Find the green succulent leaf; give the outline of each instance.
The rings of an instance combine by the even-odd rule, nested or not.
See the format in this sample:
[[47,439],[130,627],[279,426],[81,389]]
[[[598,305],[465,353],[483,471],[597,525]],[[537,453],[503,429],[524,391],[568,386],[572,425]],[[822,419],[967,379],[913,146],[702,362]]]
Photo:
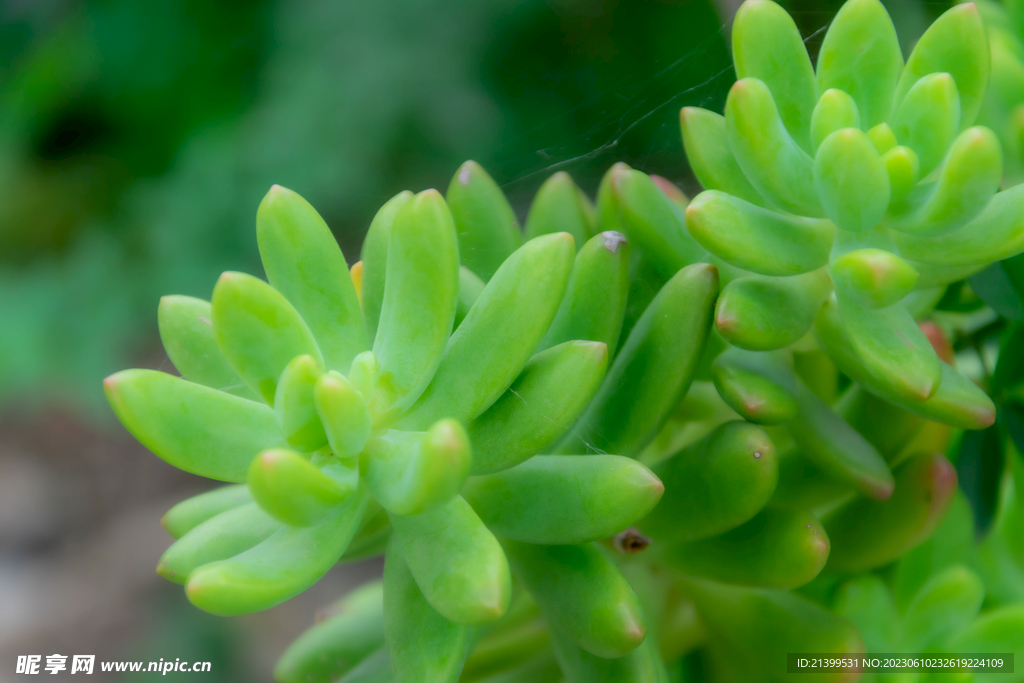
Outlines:
[[386,554],[384,570],[384,628],[394,679],[398,683],[419,683],[423,681],[442,683],[457,683],[472,642],[471,630],[463,625],[452,622],[437,612],[425,598],[394,541]]
[[329,369],[346,370],[356,355],[368,348],[362,312],[345,258],[329,228],[312,206],[296,193],[275,184],[261,202],[257,213],[256,230],[261,258],[270,284],[294,306],[313,335]]
[[981,106],[983,97],[988,84],[990,68],[990,53],[987,35],[977,7],[972,2],[953,6],[936,20],[920,38],[908,60],[897,84],[894,103],[899,107],[917,82],[928,75],[943,72],[951,74],[959,91],[961,104],[960,130],[964,130],[973,124]]
[[981,213],[998,190],[1002,172],[1002,155],[998,139],[989,129],[979,126],[966,130],[957,137],[949,151],[937,181],[930,186],[922,187],[918,197],[916,192],[911,192],[909,203],[916,206],[911,212],[884,222],[889,228],[912,234],[939,235],[961,228]]
[[577,254],[565,295],[550,327],[537,350],[543,350],[570,340],[586,340],[605,343],[609,353],[613,352],[620,335],[627,303],[630,282],[629,275],[629,246],[621,232],[606,231],[590,239]]
[[262,509],[277,519],[292,526],[312,526],[331,516],[339,506],[350,501],[359,483],[354,472],[349,476],[339,468],[324,468],[336,474],[333,478],[298,454],[284,449],[274,449],[262,452],[253,461],[249,469],[248,485],[254,499]]
[[534,545],[507,540],[503,543],[515,575],[535,599],[550,623],[586,651],[599,657],[610,658],[622,657],[639,646],[646,634],[643,611],[639,601],[629,584],[615,565],[595,545]]
[[360,468],[362,480],[373,497],[389,512],[399,515],[416,515],[449,502],[460,490],[470,470],[471,464],[471,447],[465,428],[457,421],[449,418],[438,421],[425,432],[407,432],[391,430],[370,440],[363,454]]
[[691,234],[707,249],[732,265],[760,274],[774,276],[789,276],[810,272],[827,264],[836,229],[830,221],[799,217],[763,209],[733,196],[714,190],[708,190],[695,197],[686,211],[686,222]]
[[682,136],[687,161],[701,185],[708,190],[718,190],[737,197],[756,206],[765,207],[764,199],[743,174],[729,145],[725,119],[722,115],[697,107],[683,107],[680,113]]
[[752,275],[735,279],[723,288],[716,304],[715,327],[727,342],[743,349],[758,351],[779,349],[796,342],[811,329],[816,315],[831,291],[831,283],[825,268],[786,278]]
[[213,331],[211,305],[206,301],[184,296],[163,296],[158,307],[158,321],[161,340],[169,358],[182,377],[192,382],[249,399],[258,400],[252,390],[242,382],[220,350]]
[[834,510],[822,520],[832,544],[832,548],[826,568],[834,571],[866,571],[890,562],[928,538],[945,516],[956,490],[957,478],[955,468],[940,454],[927,453],[913,457],[894,471],[895,485],[893,495],[884,501],[859,497]]
[[669,411],[687,390],[697,370],[710,329],[713,303],[718,290],[717,269],[707,264],[694,264],[679,271],[660,291],[631,331],[596,395],[570,434],[557,445],[556,452],[563,454],[602,452],[636,456],[668,416]]
[[733,421],[719,426],[704,438],[654,466],[652,471],[664,484],[665,492],[657,506],[638,526],[642,531],[657,540],[696,540],[721,534],[749,520],[765,506],[776,486],[778,471],[778,463],[775,446],[765,430],[748,423]]
[[310,453],[327,445],[328,440],[314,401],[314,389],[323,370],[312,356],[304,355],[295,358],[285,367],[277,386],[273,405],[281,430],[290,446],[302,452]]
[[687,232],[684,222],[683,210],[669,199],[650,177],[639,171],[623,169],[612,174],[610,191],[615,192],[620,221],[626,235],[634,247],[643,251],[662,278],[668,279],[685,266],[701,261],[707,253]]
[[466,501],[458,496],[447,503],[423,514],[409,516],[391,515],[394,534],[391,547],[400,551],[428,603],[444,617],[459,624],[473,625],[487,623],[501,617],[508,609],[511,597],[511,577],[507,560],[498,542]]
[[381,311],[383,306],[390,234],[394,219],[404,205],[413,198],[414,194],[406,190],[396,195],[382,206],[372,220],[363,242],[361,253],[362,268],[360,298],[366,329],[367,339],[372,340],[376,338]]
[[314,337],[299,314],[282,294],[263,281],[242,273],[226,272],[219,279],[213,293],[212,305],[213,325],[218,343],[224,355],[241,378],[269,405],[273,405],[278,379],[288,363],[297,356],[309,355],[322,367],[323,359]]
[[338,458],[350,464],[364,448],[370,436],[371,430],[371,417],[361,394],[342,374],[331,371],[319,377],[314,388],[314,397],[316,409],[333,453]]
[[966,567],[958,565],[945,570],[931,578],[916,595],[903,617],[903,645],[910,651],[921,651],[944,644],[950,636],[968,626],[978,614],[984,597],[984,584],[980,576]]
[[459,287],[459,247],[452,216],[440,194],[432,189],[417,195],[401,207],[391,227],[384,294],[377,334],[373,344],[373,353],[380,365],[376,397],[382,408],[402,413],[416,402],[434,375],[452,330]]
[[765,83],[777,103],[781,119],[792,138],[805,150],[811,149],[808,134],[813,109],[818,98],[814,72],[804,42],[794,21],[782,7],[769,0],[747,0],[735,14],[732,32],[732,48],[735,71],[739,79],[755,78]]
[[833,133],[842,129],[851,128],[860,129],[860,117],[856,102],[851,96],[842,90],[833,88],[823,92],[812,114],[811,123],[811,150],[813,154],[817,154],[823,141]]
[[779,369],[768,360],[761,358],[762,354],[742,353],[735,349],[729,349],[717,357],[712,365],[713,379],[718,394],[729,406],[747,420],[756,424],[773,425],[786,423],[796,415],[799,409],[795,393],[795,383],[789,378],[779,377]]
[[220,487],[185,500],[172,507],[161,519],[161,526],[175,539],[179,539],[187,532],[211,518],[236,507],[253,501],[246,484],[237,484]]
[[471,477],[461,493],[489,528],[501,537],[528,543],[551,545],[569,545],[609,538],[645,517],[656,505],[664,489],[662,483],[649,469],[632,459],[614,455],[572,456],[555,456],[539,455],[517,466],[495,474]]
[[244,503],[217,514],[200,523],[183,535],[161,557],[156,571],[166,579],[183,585],[194,570],[209,563],[234,557],[258,545],[283,528],[283,524],[266,513],[254,503]]
[[459,285],[453,329],[457,329],[465,318],[487,285],[477,276],[465,266],[459,266]]
[[833,261],[830,270],[835,287],[839,288],[857,304],[866,309],[886,308],[895,304],[905,298],[914,288],[917,282],[918,275],[911,265],[897,255],[885,250],[873,248],[864,248],[848,252]]
[[804,585],[817,576],[825,564],[829,551],[829,541],[818,519],[808,511],[784,508],[767,508],[743,524],[717,537],[671,545],[663,553],[664,560],[672,568],[687,575],[712,579],[724,583],[769,588],[789,589]]
[[238,483],[245,481],[251,460],[263,449],[283,444],[283,439],[272,409],[261,404],[234,396],[157,371],[136,369],[119,372],[103,381],[108,400],[122,424],[144,445],[167,462],[184,471],[214,479]]
[[899,617],[890,591],[882,579],[874,574],[863,574],[844,583],[837,590],[832,603],[832,612],[853,622],[862,635],[868,652],[881,652],[893,647],[899,636]]
[[566,232],[571,233],[578,248],[585,244],[592,233],[590,224],[591,220],[586,205],[587,200],[568,173],[559,171],[545,181],[538,190],[531,205],[525,226],[526,239],[532,239],[542,235]]
[[[787,130],[768,85],[756,78],[742,78],[733,85],[726,100],[725,115],[729,144],[743,173],[758,192],[779,209],[798,215],[820,217],[824,215],[814,188],[813,177],[813,160]],[[770,0],[758,0],[757,5],[768,5]],[[807,126],[809,131],[810,109],[808,109]]]
[[552,628],[551,638],[555,653],[567,683],[668,683],[669,678],[654,638],[645,638],[642,644],[623,657],[610,659],[593,655],[581,647],[571,638],[556,628]]
[[918,157],[920,177],[926,176],[939,165],[958,132],[961,115],[959,94],[956,83],[950,73],[932,73],[918,80],[909,91],[896,112],[892,127],[898,141],[913,150]]
[[848,0],[842,6],[830,25],[819,51],[817,61],[818,90],[823,93],[834,88],[849,94],[856,102],[864,128],[870,128],[887,120],[892,108],[893,93],[903,68],[903,60],[895,28],[889,14],[879,0]]
[[314,526],[298,528],[284,527],[264,541],[236,556],[201,566],[189,575],[186,590],[189,600],[200,609],[217,615],[230,616],[263,610],[285,601],[307,589],[322,577],[342,556],[359,524],[366,502],[366,494],[360,491],[349,504],[332,517]]
[[280,683],[305,683],[338,680],[384,645],[385,634],[383,609],[384,593],[382,581],[373,581],[358,588],[330,608],[329,616],[305,632],[289,646],[274,668],[274,678]]
[[843,128],[826,137],[817,151],[814,169],[814,182],[826,214],[840,229],[856,232],[874,227],[885,214],[890,202],[890,181],[886,166],[874,145],[865,133],[856,128]]
[[894,484],[893,477],[885,461],[875,448],[801,382],[797,394],[801,412],[789,423],[788,430],[800,451],[826,474],[853,486],[864,495],[877,500],[886,500],[892,495]]
[[[786,680],[786,658],[777,655],[781,652],[821,652],[855,654],[864,652],[864,644],[854,625],[803,597],[791,592],[728,586],[704,580],[688,579],[686,583],[687,590],[712,636],[733,658],[752,667],[768,680]],[[849,679],[847,671],[807,678],[824,682],[837,683]]]
[[[903,257],[912,260],[940,266],[976,266],[978,271],[988,263],[1009,258],[1024,251],[1024,186],[1018,186],[996,194],[976,218],[963,227],[942,235],[914,235],[894,233],[893,237]],[[969,275],[971,271],[957,273],[957,279]]]
[[525,365],[550,325],[564,295],[573,263],[574,250],[572,237],[566,232],[535,238],[518,250],[502,264],[460,326],[451,337],[433,379],[410,415],[399,424],[403,429],[422,429],[444,416],[469,421],[491,406],[505,391]]
[[838,290],[839,312],[846,327],[847,337],[861,365],[872,378],[906,401],[924,401],[932,397],[939,388],[942,377],[942,364],[929,341],[905,307],[899,303],[883,309],[867,310]]
[[601,342],[568,341],[537,354],[530,360],[506,392],[487,410],[469,423],[467,430],[473,449],[472,474],[483,474],[513,467],[536,454],[565,435],[593,397],[605,375],[607,364],[607,347]]
[[523,239],[516,216],[500,188],[479,164],[473,161],[466,161],[459,169],[449,185],[446,196],[458,234],[459,251],[464,265],[487,283],[506,259],[521,246]]

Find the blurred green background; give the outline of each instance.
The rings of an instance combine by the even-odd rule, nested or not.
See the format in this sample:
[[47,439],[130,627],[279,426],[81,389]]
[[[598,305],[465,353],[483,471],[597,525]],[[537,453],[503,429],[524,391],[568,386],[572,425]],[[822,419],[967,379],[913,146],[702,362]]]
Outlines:
[[[728,50],[729,20],[739,3],[731,0],[294,0],[215,2],[192,0],[8,0],[0,5],[0,666],[0,683],[10,677],[9,654],[94,648],[100,659],[182,657],[199,650],[216,660],[214,680],[262,680],[283,646],[310,621],[313,610],[352,580],[338,577],[268,616],[225,622],[191,610],[177,588],[159,582],[151,567],[169,540],[155,527],[161,512],[201,484],[149,455],[114,425],[102,395],[101,378],[126,366],[168,367],[155,330],[159,295],[177,293],[207,298],[219,273],[230,268],[260,273],[253,227],[256,207],[271,183],[283,184],[305,196],[325,217],[351,262],[376,208],[401,189],[445,188],[458,165],[470,157],[485,165],[524,217],[534,190],[555,170],[567,171],[590,193],[609,164],[620,160],[695,190],[679,143],[678,110],[690,104],[720,110],[733,77]],[[905,48],[949,3],[887,2]],[[813,52],[840,1],[794,0],[788,4]]]

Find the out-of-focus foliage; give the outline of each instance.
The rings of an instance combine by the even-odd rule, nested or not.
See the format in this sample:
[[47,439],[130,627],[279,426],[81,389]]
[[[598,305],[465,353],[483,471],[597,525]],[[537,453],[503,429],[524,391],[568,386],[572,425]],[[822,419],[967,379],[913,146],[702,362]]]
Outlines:
[[175,0],[153,7],[128,0],[52,2],[4,8],[0,92],[0,175],[5,190],[0,223],[0,401],[38,399],[59,392],[78,404],[93,405],[98,378],[152,348],[153,306],[159,293],[197,294],[207,291],[220,271],[253,265],[250,208],[273,182],[298,189],[320,209],[351,258],[375,208],[401,188],[439,185],[458,161],[473,156],[488,164],[513,199],[533,193],[552,165],[569,168],[584,186],[593,185],[613,157],[674,177],[681,176],[674,114],[683,103],[719,107],[732,77],[719,20],[710,3],[677,1],[618,4],[602,0],[540,2],[426,0],[365,3],[311,1],[220,4]]

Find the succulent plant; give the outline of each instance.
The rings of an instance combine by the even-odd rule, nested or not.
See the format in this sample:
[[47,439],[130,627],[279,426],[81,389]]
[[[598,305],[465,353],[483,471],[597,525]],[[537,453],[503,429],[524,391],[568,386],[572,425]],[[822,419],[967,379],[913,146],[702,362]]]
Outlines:
[[[107,394],[119,417],[143,444],[179,468],[233,484],[180,503],[163,520],[175,541],[158,567],[200,607],[221,615],[268,608],[305,590],[335,564],[384,552],[384,577],[344,597],[284,654],[274,672],[279,681],[648,682],[787,680],[786,652],[1017,650],[1024,617],[1023,463],[1013,444],[1024,448],[1024,365],[1017,350],[1024,327],[1010,327],[993,374],[972,379],[958,371],[950,333],[992,325],[996,313],[960,317],[935,308],[969,292],[960,280],[1024,249],[1024,200],[1016,187],[1002,190],[1000,141],[975,122],[988,84],[988,42],[976,8],[964,4],[945,13],[922,37],[905,65],[890,18],[877,0],[848,0],[826,34],[815,74],[792,18],[772,1],[747,0],[737,15],[732,43],[738,76],[723,116],[690,107],[682,111],[683,146],[704,191],[691,201],[669,182],[616,163],[604,177],[594,203],[562,172],[539,189],[523,229],[497,184],[473,161],[459,168],[446,192],[401,193],[381,207],[351,271],[321,218],[298,195],[275,186],[257,211],[257,235],[268,281],[226,272],[209,303],[177,296],[161,301],[159,331],[181,377],[135,369],[107,378]],[[958,491],[958,469],[1000,486],[990,533],[974,501]],[[982,451],[1000,453],[996,469],[973,470],[965,464]],[[821,673],[806,680],[851,681],[849,672]]]

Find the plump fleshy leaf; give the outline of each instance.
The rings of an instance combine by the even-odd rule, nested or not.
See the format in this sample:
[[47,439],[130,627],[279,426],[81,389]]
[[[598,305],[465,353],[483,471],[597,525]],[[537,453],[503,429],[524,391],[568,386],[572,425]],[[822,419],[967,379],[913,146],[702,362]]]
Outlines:
[[749,520],[766,504],[775,487],[778,474],[778,463],[774,444],[764,430],[752,424],[736,421],[720,425],[706,437],[651,468],[665,486],[665,493],[656,507],[638,526],[643,532],[659,540],[695,540],[720,534]]
[[257,400],[257,396],[242,382],[220,350],[213,330],[211,306],[207,301],[184,296],[163,296],[158,307],[158,321],[161,340],[169,358],[184,379],[245,398]]
[[855,100],[843,90],[833,88],[823,92],[813,112],[811,120],[811,152],[816,155],[823,141],[833,133],[842,129],[851,128],[860,129],[860,116]]
[[645,637],[646,629],[641,605],[629,584],[615,565],[594,545],[535,545],[507,540],[504,544],[513,572],[535,599],[549,621],[585,650],[600,657],[611,658],[621,657],[638,647]]
[[331,607],[327,617],[305,632],[289,646],[274,668],[274,678],[281,683],[306,683],[339,679],[383,645],[385,636],[383,610],[384,592],[382,582],[378,580],[360,586]]
[[584,204],[586,199],[568,173],[559,171],[548,178],[537,191],[530,208],[525,227],[526,239],[532,239],[541,235],[566,232],[572,235],[578,249],[584,245],[590,236],[590,220]]
[[789,423],[788,429],[796,444],[804,455],[829,476],[850,484],[865,495],[878,500],[885,500],[892,495],[894,484],[893,477],[885,461],[872,445],[805,386],[801,382],[797,394],[801,412]]
[[440,683],[457,683],[472,642],[470,630],[464,625],[453,623],[437,612],[424,597],[394,540],[386,555],[384,570],[384,629],[395,682],[400,683],[418,683],[425,680]]
[[444,416],[468,421],[486,410],[506,390],[531,356],[553,319],[565,292],[572,266],[574,253],[572,237],[566,232],[535,238],[518,250],[499,268],[463,322],[451,337],[434,377],[411,414],[400,425],[406,429],[422,429]]
[[398,211],[390,231],[384,294],[373,352],[381,368],[374,400],[380,404],[379,412],[392,410],[399,414],[413,405],[423,392],[436,370],[452,329],[459,287],[459,247],[452,216],[440,194],[433,189],[415,196]]
[[768,354],[752,354],[729,349],[717,357],[712,365],[713,379],[717,392],[729,406],[747,420],[756,424],[772,425],[785,423],[794,417],[799,409],[792,381],[778,375],[778,370],[769,359],[760,357]]
[[831,292],[831,285],[828,274],[823,268],[805,274],[783,278],[757,275],[751,275],[734,280],[724,287],[716,304],[715,327],[725,340],[740,348],[757,351],[779,349],[794,343],[809,331],[822,304]]
[[713,303],[718,290],[717,269],[707,264],[694,264],[681,270],[660,291],[631,331],[595,397],[573,430],[557,447],[557,453],[572,454],[599,452],[636,456],[667,417],[672,407],[688,388],[696,372],[710,328]]
[[978,126],[967,129],[959,135],[948,152],[937,181],[917,198],[912,192],[909,201],[915,207],[909,213],[885,221],[887,226],[905,233],[928,235],[939,235],[962,227],[980,214],[998,190],[1002,172],[1002,156],[999,141],[989,129]]
[[455,317],[453,323],[453,329],[457,329],[485,288],[486,284],[474,273],[464,266],[459,267],[459,286]]
[[880,0],[848,0],[842,6],[830,25],[819,51],[817,61],[818,90],[823,93],[832,88],[837,88],[849,94],[856,101],[864,129],[870,128],[888,119],[892,106],[893,93],[903,67],[903,59],[894,25]]
[[548,331],[538,348],[542,350],[570,340],[586,340],[606,343],[610,355],[614,350],[621,331],[629,290],[629,246],[621,233],[609,231],[599,234],[587,241],[576,257],[565,295]]
[[960,131],[973,124],[980,108],[989,77],[990,65],[990,53],[986,32],[977,8],[972,2],[954,6],[937,19],[920,38],[908,60],[897,84],[895,95],[895,106],[900,106],[911,89],[920,79],[930,74],[944,72],[951,74],[956,83],[961,102]]
[[[807,599],[792,592],[727,586],[710,581],[691,579],[686,582],[687,592],[693,600],[713,639],[725,647],[729,657],[744,663],[770,680],[786,680],[787,661],[779,653],[802,652],[841,653],[855,655],[864,651],[863,641],[852,623],[835,615]],[[813,679],[824,683],[838,683],[849,680],[849,672],[827,673]]]
[[406,432],[391,430],[370,440],[362,457],[360,468],[362,479],[373,497],[388,511],[400,515],[415,515],[450,501],[460,490],[471,468],[471,446],[464,427],[455,419],[442,419],[425,432]]
[[839,586],[832,601],[832,612],[853,622],[857,627],[863,637],[867,652],[882,652],[897,642],[899,627],[899,617],[890,592],[884,581],[875,574],[862,574]]
[[556,656],[567,683],[666,683],[669,679],[654,638],[645,638],[642,644],[623,657],[609,659],[591,654],[557,628],[553,628],[551,638]]
[[633,248],[643,250],[663,278],[668,279],[686,265],[700,261],[706,254],[705,250],[687,233],[682,209],[671,201],[659,187],[645,174],[637,170],[623,169],[614,173],[611,180],[611,189],[615,194],[621,225]]
[[157,572],[167,580],[184,585],[193,570],[212,562],[231,558],[256,546],[285,526],[267,514],[254,503],[246,503],[226,510],[209,518],[188,531],[165,552],[158,563]]
[[859,497],[828,514],[822,521],[833,546],[826,566],[833,571],[864,571],[886,564],[927,539],[945,515],[955,494],[957,478],[955,469],[942,455],[929,453],[913,457],[894,471],[895,487],[892,496],[883,502]]
[[251,502],[252,498],[246,485],[239,484],[219,487],[210,491],[194,496],[175,505],[161,518],[161,525],[173,538],[178,539],[192,529],[209,519],[226,511]]
[[[758,78],[742,78],[732,86],[726,102],[725,115],[730,146],[743,173],[758,192],[776,207],[793,214],[819,217],[824,215],[816,194],[813,181],[813,160],[788,132],[768,86]],[[760,0],[758,4],[768,5],[768,0]]]
[[518,465],[562,437],[572,426],[600,386],[607,366],[607,347],[601,342],[569,341],[535,355],[504,394],[487,410],[469,423],[467,431],[473,450],[472,473],[479,474],[494,472]]
[[934,73],[926,76],[915,83],[896,112],[892,127],[899,143],[912,149],[917,156],[920,176],[927,176],[942,160],[960,128],[960,101],[956,83],[949,73]]
[[361,253],[362,272],[361,276],[360,299],[368,340],[372,341],[376,336],[384,296],[388,251],[390,240],[390,233],[395,217],[404,204],[413,198],[413,193],[406,190],[394,196],[380,208],[371,223],[363,242]]
[[729,146],[725,119],[722,115],[697,107],[683,107],[680,113],[682,136],[686,158],[692,170],[704,189],[722,191],[758,206],[765,206],[764,199],[750,183],[740,168]]
[[342,371],[347,369],[355,355],[368,348],[362,313],[346,261],[334,237],[323,220],[312,206],[296,193],[275,184],[264,198],[257,212],[256,229],[261,258],[270,284],[287,299],[303,318],[316,340],[328,368]]
[[883,308],[896,304],[914,289],[919,275],[908,262],[894,254],[881,249],[865,248],[848,252],[833,261],[830,269],[833,282],[860,306],[867,309]]
[[950,568],[934,576],[923,586],[907,609],[903,619],[903,644],[910,651],[928,651],[923,648],[941,646],[952,635],[967,626],[978,615],[984,596],[984,584],[980,576],[966,567],[959,565]]
[[263,610],[285,601],[305,590],[322,577],[337,561],[345,551],[361,519],[366,501],[365,493],[360,492],[337,515],[311,527],[281,529],[260,544],[234,557],[204,565],[189,574],[186,591],[190,601],[204,611],[223,616],[230,616]]
[[109,402],[122,423],[135,438],[161,458],[182,470],[214,479],[233,482],[245,482],[250,461],[263,449],[284,444],[284,440],[273,412],[269,407],[156,371],[138,369],[122,371],[104,380],[104,388]]
[[290,446],[302,452],[310,453],[327,445],[328,440],[316,408],[314,397],[314,388],[323,370],[311,356],[303,355],[295,358],[285,367],[277,386],[274,402],[274,408],[281,430]]
[[213,325],[218,344],[227,360],[247,385],[269,404],[273,404],[277,383],[285,367],[295,356],[310,355],[319,365],[323,365],[323,359],[312,333],[298,313],[283,295],[262,280],[242,273],[226,272],[219,279],[214,289],[212,303]]
[[472,477],[468,480],[462,494],[489,528],[502,537],[528,543],[568,545],[609,538],[645,517],[657,503],[664,489],[659,479],[646,467],[629,458],[611,455],[575,456],[555,456],[539,455],[513,468],[495,474]]
[[340,373],[331,371],[319,377],[314,388],[314,396],[317,412],[334,455],[346,463],[354,463],[354,458],[364,449],[371,432],[371,418],[362,396],[357,389]]
[[668,546],[662,556],[670,567],[685,574],[712,579],[723,583],[770,588],[794,588],[805,584],[818,575],[825,564],[829,551],[829,542],[824,530],[816,517],[808,511],[784,508],[769,508],[755,515],[752,519],[720,536]]
[[895,242],[904,258],[944,266],[966,266],[979,265],[1005,259],[1024,251],[1024,186],[1017,186],[996,194],[980,214],[965,226],[946,234],[935,236],[913,235],[894,233]]
[[830,221],[787,215],[764,209],[722,192],[710,190],[697,195],[686,210],[686,222],[691,234],[708,250],[733,265],[761,274],[775,276],[791,276],[816,270],[827,263],[836,229]]
[[390,515],[394,531],[393,546],[401,552],[425,598],[441,615],[457,623],[471,625],[493,621],[503,615],[510,605],[511,581],[508,563],[498,542],[465,500],[457,496],[447,503],[423,514],[408,516]]
[[446,199],[451,209],[458,235],[459,249],[463,264],[485,281],[489,281],[505,260],[521,246],[523,239],[516,216],[500,188],[479,164],[473,161],[466,161],[455,174],[447,190]]
[[281,521],[292,526],[313,526],[333,514],[338,506],[347,502],[355,493],[358,482],[355,472],[347,472],[340,466],[327,466],[325,470],[336,474],[330,476],[298,454],[285,449],[272,449],[260,453],[253,461],[249,469],[248,485],[254,499],[264,511]]
[[848,231],[857,232],[873,227],[881,220],[889,206],[890,196],[890,183],[886,166],[874,145],[863,132],[856,128],[843,128],[826,137],[817,151],[814,169],[814,181],[823,207],[830,219],[840,228]]
[[871,310],[865,309],[838,290],[839,312],[845,325],[850,344],[864,368],[877,381],[882,382],[905,401],[923,401],[932,397],[939,388],[942,377],[942,364],[930,343],[906,308],[899,303],[887,308]]
[[890,191],[890,206],[903,207],[902,203],[914,189],[920,177],[920,164],[916,153],[907,146],[898,145],[887,150],[882,157],[889,177]]
[[766,84],[775,100],[782,120],[793,139],[806,150],[810,149],[809,132],[812,110],[817,100],[817,87],[814,73],[804,42],[794,21],[782,7],[769,0],[747,0],[735,14],[732,32],[732,47],[734,66],[738,79],[757,78]]

